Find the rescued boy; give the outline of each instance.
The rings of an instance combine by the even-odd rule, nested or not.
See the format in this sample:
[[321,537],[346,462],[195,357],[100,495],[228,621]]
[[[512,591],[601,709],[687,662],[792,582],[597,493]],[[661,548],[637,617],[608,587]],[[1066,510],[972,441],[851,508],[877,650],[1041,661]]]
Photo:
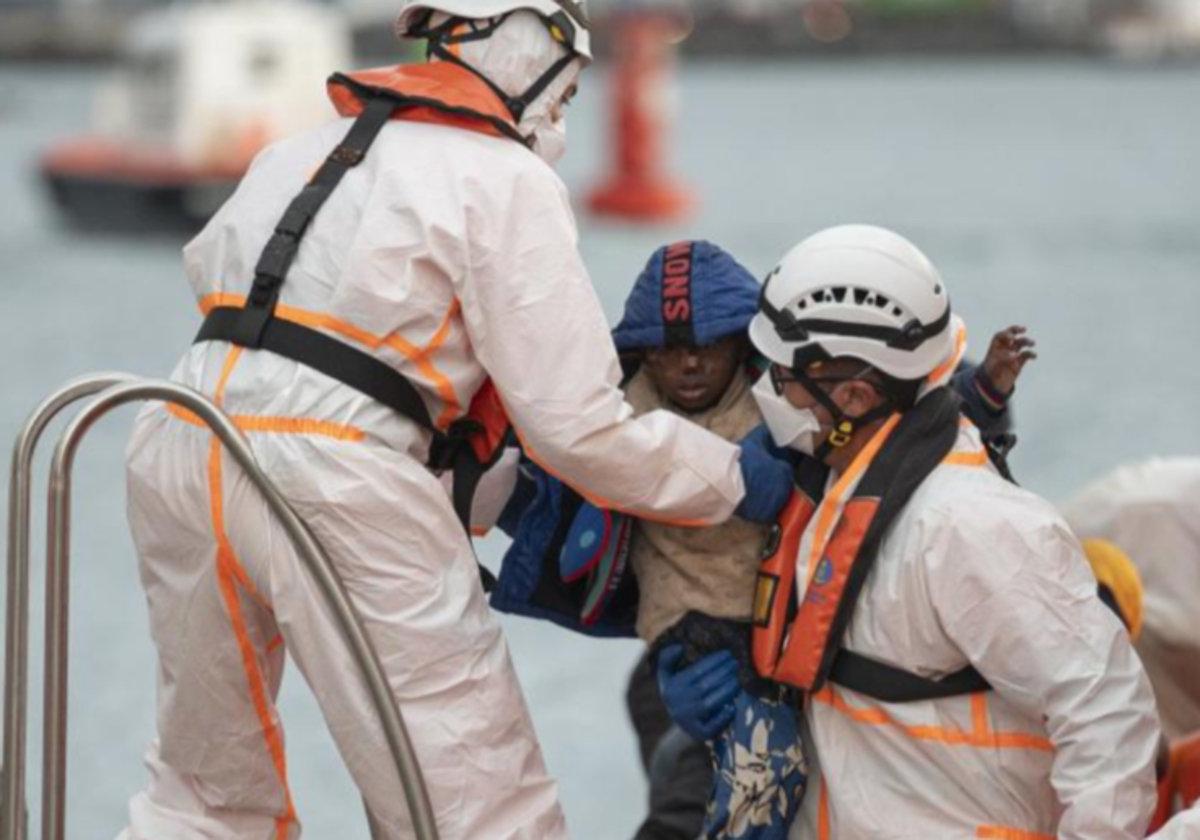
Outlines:
[[[707,529],[627,517],[601,509],[533,467],[500,525],[516,537],[504,563],[492,604],[497,609],[545,618],[595,635],[629,635],[632,630],[648,644],[649,666],[639,672],[655,676],[675,704],[696,706],[686,733],[707,746],[714,771],[708,779],[673,779],[678,799],[707,800],[702,826],[691,821],[701,810],[694,806],[668,820],[654,834],[693,838],[699,830],[709,840],[784,840],[807,786],[807,763],[798,727],[797,698],[790,689],[757,676],[750,653],[751,625],[760,555],[770,527],[735,518]],[[714,244],[690,240],[658,248],[636,281],[613,337],[626,373],[625,396],[636,416],[662,410],[681,416],[735,443],[754,433],[767,440],[753,389],[759,374],[746,331],[759,306],[760,285],[742,265]],[[1012,327],[994,340],[986,372],[968,369],[955,380],[969,417],[990,430],[1007,429],[1006,400],[1021,366],[1030,358],[1032,342]],[[686,667],[702,659],[708,663],[702,672]]]

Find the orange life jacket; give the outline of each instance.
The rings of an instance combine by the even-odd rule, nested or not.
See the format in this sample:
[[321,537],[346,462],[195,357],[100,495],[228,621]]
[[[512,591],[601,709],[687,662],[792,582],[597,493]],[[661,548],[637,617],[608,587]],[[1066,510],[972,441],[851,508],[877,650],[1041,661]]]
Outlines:
[[969,693],[989,688],[982,676],[969,666],[940,680],[931,680],[844,649],[840,644],[877,553],[884,533],[913,493],[952,448],[957,437],[959,415],[956,401],[947,392],[933,393],[903,415],[892,415],[849,469],[863,472],[824,545],[813,546],[819,560],[811,566],[807,583],[795,580],[801,539],[821,504],[829,470],[810,458],[796,471],[797,488],[770,535],[759,570],[753,616],[752,653],[756,670],[764,677],[806,690],[819,690],[827,680],[887,702],[906,702]]
[[799,489],[787,505],[774,529],[759,570],[754,611],[753,656],[756,669],[763,676],[804,689],[819,688],[819,677],[838,610],[846,594],[849,578],[868,528],[878,508],[879,499],[852,499],[847,502],[827,549],[811,574],[803,602],[793,610],[797,589],[795,575],[801,538],[820,503]]
[[452,126],[491,135],[508,137],[524,143],[507,107],[483,81],[466,69],[451,63],[439,63],[391,66],[346,74],[336,73],[327,81],[327,93],[340,116],[357,117],[362,114],[366,99],[380,95],[394,97],[405,104],[393,114],[393,119]]

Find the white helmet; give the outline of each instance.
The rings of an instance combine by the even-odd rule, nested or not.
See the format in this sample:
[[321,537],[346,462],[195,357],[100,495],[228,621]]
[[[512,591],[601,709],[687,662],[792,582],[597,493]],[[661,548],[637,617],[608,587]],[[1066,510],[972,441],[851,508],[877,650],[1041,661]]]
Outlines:
[[521,10],[533,11],[544,20],[553,38],[586,63],[592,60],[590,40],[590,24],[584,0],[403,0],[395,28],[397,36],[403,38],[426,38],[429,33],[426,24],[431,13],[442,12],[455,18],[470,20],[483,20],[502,16]]
[[751,323],[749,333],[754,346],[773,363],[800,371],[813,362],[842,357],[858,358],[897,380],[924,380],[955,357],[959,323],[952,314],[946,287],[934,265],[910,241],[888,230],[863,224],[830,228],[808,238],[789,251],[765,281],[758,313]]

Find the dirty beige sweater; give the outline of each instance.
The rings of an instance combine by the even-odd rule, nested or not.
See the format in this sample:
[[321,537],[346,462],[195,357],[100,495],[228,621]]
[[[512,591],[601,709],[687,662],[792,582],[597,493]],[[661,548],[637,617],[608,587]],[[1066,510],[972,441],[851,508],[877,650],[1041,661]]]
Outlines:
[[[677,527],[641,520],[636,523],[631,558],[641,593],[636,631],[649,643],[692,609],[714,617],[750,620],[759,558],[769,525],[746,522],[734,516],[722,525],[703,528]],[[727,440],[736,442],[762,422],[746,375],[738,373],[716,406],[704,412],[682,416]],[[643,370],[637,373],[626,389],[627,400],[639,415],[658,409],[673,410]]]

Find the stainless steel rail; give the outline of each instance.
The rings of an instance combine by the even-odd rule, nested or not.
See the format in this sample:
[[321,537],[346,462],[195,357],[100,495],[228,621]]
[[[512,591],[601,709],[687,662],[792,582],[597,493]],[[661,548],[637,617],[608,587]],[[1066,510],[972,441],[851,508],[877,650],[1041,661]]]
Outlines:
[[133,377],[124,374],[105,373],[72,380],[37,406],[29,416],[17,438],[14,448],[10,478],[7,572],[3,740],[3,795],[0,799],[0,837],[4,840],[23,840],[25,803],[26,733],[28,665],[29,546],[33,458],[42,433],[58,414],[73,403]]
[[[15,487],[24,491],[23,508],[14,508],[10,526],[10,609],[6,669],[5,757],[10,772],[24,765],[24,699],[26,692],[24,665],[27,643],[28,475],[36,440],[53,415],[74,401],[103,390],[69,425],[58,442],[51,467],[46,580],[46,645],[42,825],[42,840],[65,840],[68,646],[68,594],[70,556],[71,471],[77,449],[89,429],[107,412],[132,401],[157,400],[182,405],[206,423],[261,492],[285,529],[335,615],[372,698],[398,772],[418,840],[438,840],[437,828],[419,765],[377,655],[329,559],[319,543],[256,464],[250,448],[230,419],[211,401],[191,389],[171,383],[140,380],[121,381],[126,378],[112,375],[74,382],[38,408],[19,439],[13,470]],[[21,840],[23,777],[4,786],[5,821],[0,840]],[[24,593],[24,613],[13,616],[13,557],[26,560],[17,582]],[[11,705],[13,717],[11,745],[8,712]]]

